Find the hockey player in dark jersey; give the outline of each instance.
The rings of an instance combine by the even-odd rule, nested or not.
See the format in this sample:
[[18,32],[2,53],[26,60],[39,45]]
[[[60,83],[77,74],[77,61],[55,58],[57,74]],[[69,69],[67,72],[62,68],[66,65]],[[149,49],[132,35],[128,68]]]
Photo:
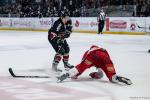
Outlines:
[[56,52],[52,65],[52,70],[57,72],[61,72],[63,70],[58,69],[58,65],[61,60],[62,58],[63,60],[63,61],[65,69],[69,69],[73,67],[73,66],[68,63],[69,59],[69,53],[70,49],[68,44],[66,40],[66,38],[68,38],[72,32],[72,22],[68,15],[66,14],[68,13],[63,13],[59,19],[54,22],[53,26],[49,29],[48,34],[48,39],[50,43]]

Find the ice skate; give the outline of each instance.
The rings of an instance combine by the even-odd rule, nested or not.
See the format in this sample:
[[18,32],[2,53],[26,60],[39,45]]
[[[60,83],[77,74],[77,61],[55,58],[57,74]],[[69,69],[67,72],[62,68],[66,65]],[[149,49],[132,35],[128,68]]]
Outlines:
[[130,79],[123,77],[119,76],[115,76],[112,80],[112,82],[117,83],[118,82],[119,83],[123,83],[127,85],[131,85],[132,83]]
[[124,77],[118,76],[115,78],[120,82],[124,83],[128,85],[131,85],[132,83],[130,79]]
[[58,68],[58,63],[54,62],[53,61],[52,67],[52,71],[57,72],[62,72],[62,70]]
[[66,71],[68,71],[73,68],[74,68],[74,66],[68,63],[64,63],[64,67]]

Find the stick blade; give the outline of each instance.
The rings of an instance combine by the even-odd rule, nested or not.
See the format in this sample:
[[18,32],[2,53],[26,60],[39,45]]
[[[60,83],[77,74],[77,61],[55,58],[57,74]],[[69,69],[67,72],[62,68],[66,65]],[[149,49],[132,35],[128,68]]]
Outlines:
[[11,74],[11,76],[15,77],[17,76],[13,73],[12,68],[10,68],[8,69],[10,74]]
[[9,70],[9,74],[10,73],[12,77],[17,78],[52,78],[49,76],[36,76],[32,75],[34,76],[30,75],[15,75],[12,68],[7,69]]

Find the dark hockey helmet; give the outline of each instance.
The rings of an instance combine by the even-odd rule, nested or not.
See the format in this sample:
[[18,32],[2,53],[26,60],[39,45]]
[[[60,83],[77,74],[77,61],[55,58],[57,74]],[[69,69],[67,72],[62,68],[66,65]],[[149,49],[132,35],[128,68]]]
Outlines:
[[69,17],[69,14],[66,12],[62,11],[61,13],[61,17],[65,18],[63,17]]
[[68,13],[63,11],[61,13],[61,18],[66,18],[67,20],[67,22],[70,18]]

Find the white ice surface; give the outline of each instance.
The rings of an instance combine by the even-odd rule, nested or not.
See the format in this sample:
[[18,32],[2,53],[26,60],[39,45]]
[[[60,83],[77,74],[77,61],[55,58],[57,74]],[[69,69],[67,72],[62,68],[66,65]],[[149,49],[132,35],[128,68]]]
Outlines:
[[[150,36],[146,35],[140,35],[136,36],[130,35],[106,35],[88,34],[72,33],[71,37],[67,40],[70,47],[70,63],[75,65],[79,63],[84,52],[92,45],[97,45],[107,49],[115,66],[117,74],[130,78],[133,82],[133,85],[129,86],[123,86],[110,83],[105,75],[102,80],[90,80],[88,74],[92,71],[96,69],[92,68],[88,70],[81,75],[77,81],[72,81],[68,79],[62,83],[56,83],[53,78],[49,79],[14,79],[12,80],[25,81],[32,82],[33,87],[39,84],[39,89],[43,90],[52,95],[46,96],[41,96],[37,95],[36,98],[26,98],[16,93],[9,90],[4,90],[1,82],[0,85],[0,91],[8,93],[18,99],[11,99],[14,100],[59,100],[61,97],[67,100],[74,95],[74,100],[150,100],[150,53],[146,52],[150,49]],[[4,81],[11,82],[10,76],[8,72],[8,68],[11,67],[14,69],[17,74],[24,74],[45,75],[45,73],[50,73],[52,60],[55,53],[48,41],[46,32],[42,32],[8,31],[0,31],[0,77],[6,77]],[[55,87],[59,90],[55,91],[51,90],[52,86],[54,89]],[[62,63],[58,65],[62,69],[64,68]],[[50,89],[44,90],[43,86],[44,86]],[[32,91],[28,93],[32,95]],[[84,96],[80,95],[76,92],[78,92]],[[37,93],[41,94],[42,92]],[[22,94],[25,95],[26,93]]]

